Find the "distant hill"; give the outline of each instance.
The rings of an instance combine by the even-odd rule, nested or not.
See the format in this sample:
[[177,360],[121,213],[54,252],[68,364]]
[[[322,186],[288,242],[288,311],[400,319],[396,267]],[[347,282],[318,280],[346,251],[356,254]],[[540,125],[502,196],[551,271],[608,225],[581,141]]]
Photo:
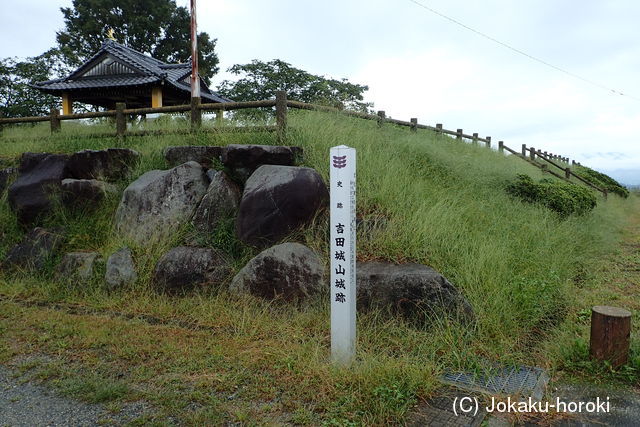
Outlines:
[[636,169],[623,169],[607,170],[603,170],[603,172],[615,179],[621,183],[628,187],[636,187],[640,186],[640,167]]

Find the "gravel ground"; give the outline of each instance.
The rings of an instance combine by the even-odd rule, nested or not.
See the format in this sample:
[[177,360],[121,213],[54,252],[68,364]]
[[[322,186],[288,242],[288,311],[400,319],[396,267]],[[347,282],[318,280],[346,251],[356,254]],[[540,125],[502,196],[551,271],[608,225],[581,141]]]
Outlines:
[[58,395],[52,390],[16,376],[14,371],[0,365],[0,427],[29,426],[88,426],[123,425],[140,417],[145,413],[147,408],[145,404],[141,402],[123,405],[121,410],[117,413],[110,412],[102,405],[85,403]]

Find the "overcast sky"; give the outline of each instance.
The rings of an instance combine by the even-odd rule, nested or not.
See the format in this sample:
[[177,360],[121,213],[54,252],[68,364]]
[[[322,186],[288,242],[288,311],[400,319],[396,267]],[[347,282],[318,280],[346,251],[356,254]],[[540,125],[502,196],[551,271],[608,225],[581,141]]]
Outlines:
[[[566,156],[613,175],[627,184],[640,184],[640,77],[640,32],[637,21],[640,11],[640,2],[632,0],[473,0],[325,0],[321,1],[283,0],[198,0],[199,31],[205,31],[218,40],[217,48],[222,71],[234,64],[260,60],[281,59],[312,73],[368,85],[367,99],[392,117],[406,120],[415,116],[423,124],[443,123],[445,128],[491,136],[517,150],[522,143]],[[4,0],[0,6],[0,57],[38,55],[55,44],[55,32],[64,26],[59,7],[71,5],[71,0],[26,0],[11,2]],[[426,10],[415,2],[420,3],[513,47],[575,75],[627,95],[619,95],[531,60]],[[213,86],[229,76],[222,73],[215,77]],[[177,0],[178,5],[188,6],[189,0]]]

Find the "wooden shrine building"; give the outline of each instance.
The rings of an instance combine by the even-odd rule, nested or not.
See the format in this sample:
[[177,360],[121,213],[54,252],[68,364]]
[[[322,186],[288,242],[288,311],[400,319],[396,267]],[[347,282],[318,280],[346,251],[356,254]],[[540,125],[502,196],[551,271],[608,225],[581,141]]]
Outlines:
[[[115,102],[125,102],[128,108],[157,107],[190,104],[190,90],[191,64],[167,64],[109,39],[105,41],[97,53],[75,71],[65,78],[36,83],[31,86],[49,94],[62,97],[63,114],[73,114],[73,102],[80,102],[115,110]],[[214,103],[229,102],[231,101],[210,90],[200,77],[201,95],[201,103]]]

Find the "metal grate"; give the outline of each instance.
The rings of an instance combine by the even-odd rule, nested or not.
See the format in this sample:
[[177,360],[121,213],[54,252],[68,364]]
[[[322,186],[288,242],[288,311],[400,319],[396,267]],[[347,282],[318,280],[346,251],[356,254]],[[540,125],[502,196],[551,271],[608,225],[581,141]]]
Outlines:
[[550,378],[543,369],[535,367],[521,366],[519,367],[500,367],[492,369],[489,373],[479,375],[471,373],[447,373],[441,377],[442,382],[464,389],[494,394],[500,394],[511,395],[518,394],[524,396],[530,396],[540,401],[543,397],[545,388]]

